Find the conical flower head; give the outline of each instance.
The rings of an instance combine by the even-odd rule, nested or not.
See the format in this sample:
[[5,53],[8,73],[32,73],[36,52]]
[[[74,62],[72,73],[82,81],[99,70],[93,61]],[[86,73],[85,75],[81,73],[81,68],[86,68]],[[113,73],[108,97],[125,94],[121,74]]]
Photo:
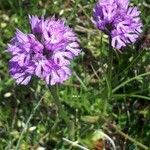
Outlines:
[[12,39],[8,46],[8,51],[11,53],[12,57],[10,61],[10,73],[15,80],[19,84],[24,84],[24,85],[28,84],[32,77],[36,76],[46,81],[47,84],[53,85],[57,83],[61,83],[69,78],[71,71],[69,67],[71,60],[80,53],[80,50],[77,36],[76,35],[69,26],[67,26],[63,20],[57,19],[55,17],[44,19],[44,17],[39,18],[36,16],[29,16],[29,20],[31,25],[31,34],[25,34],[17,29],[15,35]]
[[99,0],[95,6],[93,12],[93,22],[98,29],[102,30],[102,31],[110,36],[112,40],[112,46],[117,49],[121,49],[121,48],[126,46],[127,44],[134,43],[137,39],[142,31],[142,24],[139,15],[140,15],[140,11],[136,8],[138,7],[130,7],[129,4],[129,0]]

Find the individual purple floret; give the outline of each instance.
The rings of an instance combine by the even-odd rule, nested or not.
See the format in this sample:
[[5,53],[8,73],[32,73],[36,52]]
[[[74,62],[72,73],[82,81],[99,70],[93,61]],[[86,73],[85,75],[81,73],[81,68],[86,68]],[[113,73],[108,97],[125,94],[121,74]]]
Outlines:
[[138,7],[130,7],[129,4],[129,0],[99,0],[95,6],[94,10],[93,11],[93,22],[97,28],[101,30],[105,33],[109,35],[111,39],[111,45],[115,48],[119,50],[120,49],[128,44],[133,43],[136,41],[142,31],[142,24],[139,15],[140,15],[140,11],[136,8]]
[[29,16],[31,26],[32,34],[25,34],[21,32],[21,31],[17,29],[15,35],[12,39],[8,46],[8,51],[11,53],[12,57],[10,61],[10,73],[12,77],[16,80],[17,84],[27,85],[33,76],[36,76],[46,81],[47,84],[53,85],[57,83],[61,83],[69,78],[71,74],[71,70],[69,69],[70,61],[76,56],[80,53],[80,47],[79,49],[78,39],[76,35],[69,26],[65,25],[64,21],[57,19],[54,17],[46,19],[43,17],[39,18],[36,16]]

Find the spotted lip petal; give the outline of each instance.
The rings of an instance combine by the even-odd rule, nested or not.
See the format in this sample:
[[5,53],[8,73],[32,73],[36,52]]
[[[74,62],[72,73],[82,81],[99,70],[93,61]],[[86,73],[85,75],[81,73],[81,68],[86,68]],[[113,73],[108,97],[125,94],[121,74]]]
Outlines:
[[93,10],[93,16],[92,21],[98,29],[102,30],[105,33],[111,36],[112,42],[112,46],[117,49],[119,50],[120,49],[123,47],[127,46],[127,44],[129,44],[133,43],[137,40],[139,36],[142,31],[142,23],[139,16],[140,14],[140,12],[137,7],[129,7],[129,0],[99,0],[95,6]]
[[8,45],[7,51],[11,53],[12,57],[10,60],[10,73],[12,77],[16,80],[17,84],[27,85],[30,81],[33,76],[36,76],[43,80],[48,84],[53,85],[57,83],[61,83],[66,80],[71,76],[71,72],[69,68],[71,61],[75,56],[79,55],[80,51],[78,39],[76,35],[69,26],[66,26],[64,21],[54,17],[45,19],[44,16],[40,18],[36,16],[29,16],[29,21],[31,25],[31,29],[32,33],[26,34],[17,29],[15,35],[12,39]]

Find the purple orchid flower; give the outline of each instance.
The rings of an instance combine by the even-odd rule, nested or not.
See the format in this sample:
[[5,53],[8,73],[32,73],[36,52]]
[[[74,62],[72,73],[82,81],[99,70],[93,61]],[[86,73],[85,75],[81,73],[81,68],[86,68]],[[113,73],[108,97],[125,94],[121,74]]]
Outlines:
[[12,57],[10,61],[10,73],[12,77],[16,80],[17,84],[27,85],[30,81],[33,76],[36,76],[43,80],[45,80],[48,85],[53,85],[57,83],[61,83],[69,78],[71,71],[69,67],[71,61],[75,56],[79,55],[80,51],[78,39],[76,35],[70,27],[66,25],[64,21],[56,18],[55,17],[44,19],[44,17],[39,18],[36,16],[29,16],[30,23],[31,27],[32,34],[25,34],[21,32],[21,31],[17,29],[15,35],[12,39],[8,45],[8,49],[7,50],[11,53]]

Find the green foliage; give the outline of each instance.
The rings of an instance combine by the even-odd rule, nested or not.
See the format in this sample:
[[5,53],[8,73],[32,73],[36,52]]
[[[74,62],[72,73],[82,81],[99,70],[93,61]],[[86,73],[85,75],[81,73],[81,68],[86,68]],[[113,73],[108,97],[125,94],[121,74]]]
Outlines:
[[[130,46],[121,53],[113,51],[113,56],[112,77],[111,82],[106,73],[107,69],[108,55],[108,37],[96,29],[91,22],[92,11],[95,0],[17,0],[1,0],[0,9],[0,150],[7,149],[15,149],[20,138],[19,150],[35,149],[42,147],[49,149],[59,149],[63,150],[72,149],[76,149],[75,147],[71,148],[68,144],[61,140],[63,136],[73,141],[80,140],[90,137],[95,131],[101,129],[112,138],[116,137],[115,144],[121,149],[125,149],[129,150],[142,148],[138,142],[150,147],[150,87],[150,54],[148,50],[143,49],[138,45],[143,42],[137,42],[134,46]],[[66,22],[77,32],[81,42],[82,53],[71,65],[74,71],[72,77],[62,85],[59,86],[59,96],[64,109],[70,121],[67,125],[59,116],[58,110],[48,89],[42,81],[33,80],[29,86],[17,86],[8,73],[8,63],[10,56],[5,50],[8,42],[13,35],[16,27],[26,32],[29,31],[28,14],[42,15],[51,16],[55,14],[56,16],[66,18]],[[141,16],[144,24],[144,31],[149,30],[150,18],[150,9],[144,5],[142,0],[132,0],[133,4],[139,5],[142,12]],[[110,124],[116,124],[117,128],[124,133],[131,136],[134,140],[129,139],[117,132],[113,130]],[[41,102],[37,108],[35,107],[41,98]]]

